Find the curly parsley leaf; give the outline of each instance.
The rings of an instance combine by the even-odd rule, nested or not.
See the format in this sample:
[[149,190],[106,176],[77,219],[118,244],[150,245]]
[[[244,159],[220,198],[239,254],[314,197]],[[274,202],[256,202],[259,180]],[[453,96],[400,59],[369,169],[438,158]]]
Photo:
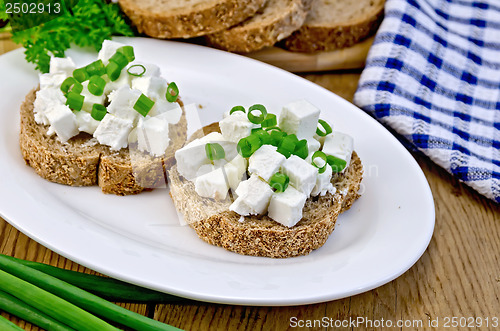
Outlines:
[[102,43],[105,39],[110,39],[112,35],[134,36],[134,34],[131,28],[125,21],[117,4],[112,3],[108,4],[102,0],[79,0],[71,9],[71,11],[66,11],[60,16],[50,21],[26,30],[13,32],[12,40],[16,43],[23,45],[25,48],[26,61],[34,63],[37,69],[44,73],[49,72],[50,56],[65,57],[65,51],[73,44],[82,47],[92,47],[99,51]]

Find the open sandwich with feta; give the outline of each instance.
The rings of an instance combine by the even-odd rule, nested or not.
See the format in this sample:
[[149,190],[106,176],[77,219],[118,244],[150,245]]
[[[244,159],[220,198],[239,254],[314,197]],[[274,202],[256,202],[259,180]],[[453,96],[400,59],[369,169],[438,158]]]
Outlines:
[[25,161],[42,177],[53,182],[74,186],[99,185],[104,193],[123,195],[133,194],[165,184],[166,170],[173,164],[174,152],[185,144],[187,124],[176,84],[161,77],[159,66],[135,60],[134,49],[130,46],[107,40],[103,44],[96,61],[82,67],[76,67],[71,58],[51,58],[49,73],[41,74],[39,86],[28,94],[21,107],[20,147]]
[[184,147],[175,152],[176,164],[169,171],[170,194],[178,211],[183,215],[184,219],[197,233],[199,237],[207,242],[241,254],[279,258],[305,255],[322,246],[333,231],[338,215],[349,208],[357,198],[363,171],[361,161],[354,149],[353,139],[347,134],[333,130],[330,124],[320,118],[320,110],[306,100],[299,100],[283,107],[279,116],[269,113],[263,105],[257,104],[246,109],[241,106],[233,107],[220,122],[212,124],[195,133]]

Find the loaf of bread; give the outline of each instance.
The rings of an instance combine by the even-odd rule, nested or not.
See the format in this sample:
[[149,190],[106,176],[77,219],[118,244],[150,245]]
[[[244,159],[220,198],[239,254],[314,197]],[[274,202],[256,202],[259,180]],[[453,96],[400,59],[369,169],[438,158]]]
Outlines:
[[234,52],[245,53],[258,50],[268,46],[272,46],[277,42],[289,36],[296,30],[300,28],[304,22],[311,5],[312,0],[268,0],[262,9],[257,12],[254,16],[235,26],[217,33],[206,36],[207,42],[211,45],[218,48]]
[[241,22],[255,14],[264,4],[265,0],[179,0],[175,1],[161,0],[119,0],[119,4],[124,13],[128,16],[133,24],[137,27],[138,31],[155,38],[190,38],[217,32],[228,28]]
[[357,1],[349,0],[315,0],[315,1],[302,27],[296,31],[283,42],[285,48],[292,51],[304,52],[327,51],[351,46],[369,36],[377,29],[382,18],[385,0],[361,0]]
[[[232,202],[230,198],[220,201],[201,197],[196,193],[194,184],[180,176],[175,165],[169,171],[170,194],[176,207],[183,215],[185,220],[196,232],[199,237],[210,244],[215,245],[240,254],[276,258],[284,258],[308,254],[324,244],[334,229],[338,215],[351,207],[352,203],[359,197],[358,192],[362,178],[363,170],[360,158],[353,152],[350,164],[345,171],[332,177],[332,182],[336,189],[336,193],[310,198],[306,202],[303,212],[303,218],[294,226],[289,228],[274,221],[267,216],[247,216],[243,218],[235,212],[229,210],[229,206]],[[191,140],[215,131],[220,131],[217,122],[197,132]]]
[[26,164],[30,166],[42,177],[52,182],[73,186],[84,186],[99,185],[104,193],[110,193],[118,195],[137,194],[144,190],[156,187],[165,184],[166,170],[173,164],[175,151],[183,145],[186,139],[187,124],[184,112],[178,124],[168,126],[171,142],[163,157],[156,157],[140,152],[135,148],[127,148],[112,152],[108,146],[101,145],[90,135],[86,133],[81,133],[64,143],[57,139],[56,135],[48,136],[47,132],[48,126],[37,124],[34,118],[33,106],[36,96],[36,90],[32,90],[21,105],[20,142],[21,151]]

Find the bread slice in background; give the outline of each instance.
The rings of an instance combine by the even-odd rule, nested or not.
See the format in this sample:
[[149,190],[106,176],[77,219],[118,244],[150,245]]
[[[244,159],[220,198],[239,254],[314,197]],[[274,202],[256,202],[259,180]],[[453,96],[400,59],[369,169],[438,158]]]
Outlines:
[[[308,198],[304,207],[302,220],[293,227],[289,228],[274,221],[267,216],[251,216],[244,217],[244,221],[240,222],[241,216],[234,212],[228,210],[232,200],[228,197],[222,201],[200,197],[195,191],[194,184],[180,176],[175,165],[168,172],[169,176],[170,194],[177,210],[183,214],[185,222],[194,229],[200,238],[210,244],[222,247],[230,251],[245,255],[279,258],[284,258],[308,254],[324,244],[334,229],[337,218],[340,213],[350,208],[353,202],[357,199],[363,172],[361,161],[354,151],[350,163],[344,173],[335,175],[331,180],[337,190],[335,194],[327,194],[323,196]],[[211,132],[219,131],[217,123],[215,123],[196,133],[193,138],[198,138]]]
[[[30,166],[43,178],[56,183],[73,186],[84,186],[99,185],[104,193],[110,193],[118,195],[126,195],[139,193],[146,189],[160,186],[165,184],[165,172],[173,163],[175,150],[179,149],[184,143],[186,139],[187,124],[184,112],[178,124],[169,125],[171,143],[163,157],[156,157],[140,152],[136,149],[122,149],[118,151],[111,151],[108,146],[101,145],[90,135],[86,133],[81,133],[64,143],[57,139],[56,135],[49,136],[46,134],[48,126],[37,124],[34,118],[33,106],[36,96],[35,88],[27,96],[21,107],[20,140],[20,148],[26,164]],[[134,159],[134,163],[131,162],[131,154]]]
[[213,34],[207,35],[206,39],[209,44],[215,47],[233,52],[242,53],[246,53],[258,50],[268,46],[272,46],[277,42],[289,36],[295,31],[301,27],[305,20],[310,7],[312,0],[268,0],[263,8],[257,12],[254,16],[239,24],[226,30]]
[[228,28],[241,22],[255,14],[264,4],[265,0],[119,0],[119,4],[124,13],[128,16],[133,24],[137,27],[138,31],[154,38],[168,39],[173,38],[191,38],[217,32]]
[[385,0],[315,0],[311,9],[304,23],[300,29],[296,31],[289,37],[283,41],[284,47],[291,51],[304,52],[329,51],[351,46],[369,36],[377,29],[382,19]]

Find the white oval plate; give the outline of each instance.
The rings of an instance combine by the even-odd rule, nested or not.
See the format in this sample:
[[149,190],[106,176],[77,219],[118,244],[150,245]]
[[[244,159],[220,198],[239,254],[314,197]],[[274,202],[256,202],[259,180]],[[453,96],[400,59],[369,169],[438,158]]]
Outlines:
[[[117,39],[134,46],[137,59],[158,64],[165,78],[178,84],[184,102],[200,105],[202,125],[220,120],[223,112],[238,104],[262,103],[275,113],[285,104],[303,97],[322,109],[322,117],[334,124],[335,129],[351,134],[355,140],[355,148],[364,163],[365,175],[361,188],[363,195],[350,210],[340,216],[335,230],[324,246],[307,256],[284,259],[276,259],[242,256],[205,243],[189,227],[180,225],[177,215],[166,189],[160,189],[133,196],[120,197],[102,194],[97,187],[70,187],[51,183],[37,176],[33,170],[24,164],[18,145],[19,123],[19,107],[26,94],[37,85],[38,75],[25,61],[21,49],[0,57],[0,211],[0,215],[21,231],[43,245],[76,262],[113,277],[150,288],[189,298],[211,302],[247,305],[292,305],[322,302],[350,296],[370,290],[391,281],[409,269],[419,258],[428,246],[434,227],[434,203],[428,184],[418,164],[399,142],[381,125],[358,108],[332,93],[306,80],[271,66],[237,55],[189,44],[138,38]],[[80,50],[67,53],[80,65],[90,62],[95,53]]]

